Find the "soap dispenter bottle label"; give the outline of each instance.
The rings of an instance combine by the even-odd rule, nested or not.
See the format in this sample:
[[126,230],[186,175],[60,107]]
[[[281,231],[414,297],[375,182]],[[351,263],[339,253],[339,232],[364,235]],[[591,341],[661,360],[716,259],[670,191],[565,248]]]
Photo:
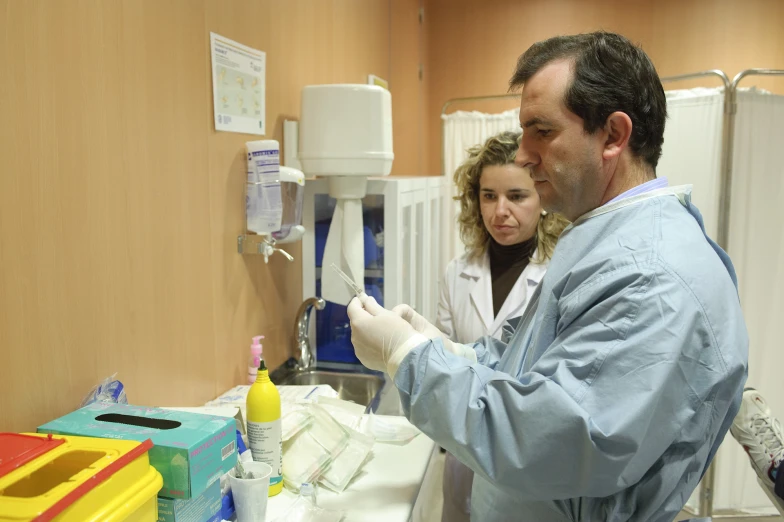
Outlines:
[[270,485],[275,485],[282,481],[281,428],[281,421],[278,419],[271,422],[247,422],[248,437],[253,460],[267,464],[272,468],[272,474],[270,477]]

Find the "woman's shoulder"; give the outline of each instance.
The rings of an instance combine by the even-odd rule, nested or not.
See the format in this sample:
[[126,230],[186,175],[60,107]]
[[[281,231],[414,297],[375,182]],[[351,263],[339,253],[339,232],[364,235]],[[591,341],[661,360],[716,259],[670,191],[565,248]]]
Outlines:
[[538,248],[533,251],[529,265],[538,267],[544,270],[546,270],[550,262],[550,258],[544,258],[543,260],[541,255],[540,257],[540,249]]
[[547,270],[550,259],[539,260],[539,251],[537,249],[532,256],[530,261],[524,272],[528,280],[537,284],[541,281]]
[[475,251],[469,251],[452,259],[448,264],[446,269],[447,273],[460,273],[468,267],[481,267],[483,264],[484,258],[488,253],[478,253]]

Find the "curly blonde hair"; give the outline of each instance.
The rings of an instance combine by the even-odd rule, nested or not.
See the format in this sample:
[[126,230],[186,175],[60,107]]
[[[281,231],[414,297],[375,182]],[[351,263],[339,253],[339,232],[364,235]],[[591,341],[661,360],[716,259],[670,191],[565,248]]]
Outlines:
[[[522,136],[520,132],[506,131],[490,138],[482,145],[468,149],[469,157],[454,173],[454,180],[459,193],[454,199],[460,202],[461,210],[458,219],[460,237],[473,257],[484,254],[491,237],[484,224],[481,214],[479,196],[481,174],[486,166],[504,165],[513,163]],[[537,251],[533,262],[542,263],[550,259],[560,234],[569,223],[562,215],[552,213],[548,213],[540,217],[537,227]]]

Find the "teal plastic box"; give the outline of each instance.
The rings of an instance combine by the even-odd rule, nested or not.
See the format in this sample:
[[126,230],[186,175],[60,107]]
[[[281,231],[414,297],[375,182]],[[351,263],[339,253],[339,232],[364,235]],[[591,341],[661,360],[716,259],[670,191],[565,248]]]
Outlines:
[[149,451],[150,464],[160,472],[163,478],[163,486],[158,495],[163,497],[189,499],[200,495],[223,475],[234,467],[237,459],[235,429],[235,419],[178,411],[110,403],[93,403],[39,427],[37,432],[93,437],[143,441],[150,438],[155,446]]
[[216,481],[204,492],[198,496],[187,500],[183,499],[170,499],[158,496],[158,522],[221,522],[221,492],[220,481]]

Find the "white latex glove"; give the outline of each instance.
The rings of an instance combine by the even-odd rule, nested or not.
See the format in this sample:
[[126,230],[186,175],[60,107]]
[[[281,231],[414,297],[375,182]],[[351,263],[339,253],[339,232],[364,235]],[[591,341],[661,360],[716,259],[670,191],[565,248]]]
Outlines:
[[451,353],[469,360],[475,364],[477,361],[476,352],[469,346],[462,344],[453,342],[442,332],[414,310],[413,308],[406,304],[402,304],[393,308],[393,312],[405,320],[418,332],[430,339],[441,339],[445,349]]
[[387,372],[393,378],[406,355],[415,347],[429,339],[415,330],[411,325],[396,314],[380,306],[373,297],[369,296],[365,299],[353,298],[347,307],[347,311],[352,331],[351,340],[357,356],[362,363],[368,368]]
[[417,331],[422,334],[431,339],[435,339],[439,338],[446,339],[448,338],[436,327],[426,320],[423,316],[419,314],[408,304],[400,304],[393,308],[392,311],[405,320]]

